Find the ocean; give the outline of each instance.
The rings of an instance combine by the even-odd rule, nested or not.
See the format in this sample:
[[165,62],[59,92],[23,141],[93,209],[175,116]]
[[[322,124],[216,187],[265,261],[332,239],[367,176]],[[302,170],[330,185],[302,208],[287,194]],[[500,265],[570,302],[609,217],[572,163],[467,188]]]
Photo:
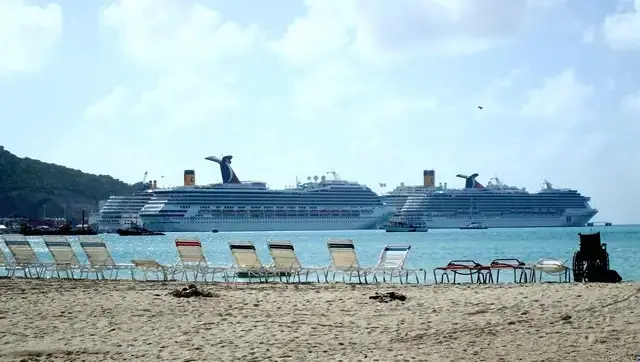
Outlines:
[[[353,240],[361,266],[374,266],[384,245],[394,243],[408,243],[412,245],[406,266],[427,269],[427,283],[433,283],[432,268],[445,265],[451,260],[470,259],[482,264],[487,264],[498,258],[515,258],[530,264],[541,258],[568,259],[567,265],[571,267],[573,254],[579,247],[579,233],[601,232],[602,242],[607,243],[611,268],[617,270],[625,281],[640,280],[640,271],[637,267],[640,260],[640,226],[582,227],[578,228],[493,229],[477,230],[431,230],[426,233],[387,233],[379,230],[363,231],[347,231],[232,233],[168,233],[164,236],[122,237],[116,234],[102,234],[116,262],[128,263],[132,259],[154,259],[163,264],[173,264],[179,259],[173,241],[180,236],[195,236],[202,241],[206,258],[212,265],[228,265],[233,262],[227,243],[233,240],[252,240],[263,263],[270,264],[270,258],[267,247],[268,240],[288,240],[292,242],[303,266],[324,267],[330,260],[326,244],[329,239],[347,238]],[[40,260],[51,259],[41,239],[37,237],[28,237]],[[73,246],[81,262],[86,260],[75,238],[71,236]]]

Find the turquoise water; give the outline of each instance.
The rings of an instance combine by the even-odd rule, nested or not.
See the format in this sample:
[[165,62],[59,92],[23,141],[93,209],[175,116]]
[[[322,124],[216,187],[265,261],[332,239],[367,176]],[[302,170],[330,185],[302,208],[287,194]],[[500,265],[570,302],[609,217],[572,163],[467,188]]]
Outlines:
[[[428,269],[427,282],[433,282],[432,268],[442,266],[455,259],[471,259],[483,264],[498,258],[516,258],[526,262],[533,262],[540,258],[568,259],[570,267],[573,254],[579,246],[578,233],[601,232],[602,240],[607,246],[610,256],[611,268],[616,269],[624,280],[640,280],[640,230],[640,226],[614,226],[608,227],[465,230],[431,230],[426,233],[388,233],[381,231],[289,232],[233,233],[169,233],[164,236],[134,237],[122,237],[115,234],[103,235],[116,261],[129,263],[131,259],[155,259],[161,263],[172,264],[179,260],[173,241],[178,236],[196,236],[202,241],[205,255],[210,263],[216,265],[229,265],[233,261],[227,243],[232,240],[250,240],[254,242],[264,264],[270,263],[267,240],[291,240],[303,266],[325,266],[330,262],[326,241],[333,238],[348,238],[354,241],[361,266],[373,266],[385,244],[394,243],[410,243],[412,247],[407,263],[407,267],[418,267]],[[42,241],[36,237],[29,237],[40,258],[50,259]],[[83,256],[75,240],[71,238],[78,255]]]

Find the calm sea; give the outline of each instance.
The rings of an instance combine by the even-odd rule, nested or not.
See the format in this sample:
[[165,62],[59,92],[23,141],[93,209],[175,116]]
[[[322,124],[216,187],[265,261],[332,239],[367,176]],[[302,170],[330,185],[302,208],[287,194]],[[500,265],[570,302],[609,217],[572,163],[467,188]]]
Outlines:
[[[164,236],[132,237],[122,237],[115,234],[103,235],[116,261],[128,262],[132,259],[155,259],[162,263],[173,264],[178,258],[173,241],[178,236],[196,236],[202,241],[206,256],[212,265],[231,265],[232,259],[228,246],[230,240],[250,240],[254,242],[261,258],[266,265],[270,262],[267,244],[268,240],[289,240],[293,242],[302,264],[306,266],[325,266],[330,262],[326,245],[327,239],[348,238],[354,241],[360,264],[373,267],[382,248],[389,243],[408,243],[413,246],[408,258],[408,266],[428,269],[428,282],[433,282],[432,268],[442,266],[455,259],[471,259],[483,264],[498,258],[516,258],[525,262],[533,262],[541,258],[568,259],[571,266],[572,255],[579,247],[578,233],[601,232],[602,241],[607,243],[612,268],[618,271],[624,280],[640,280],[640,226],[614,226],[607,227],[467,230],[431,230],[426,233],[388,233],[381,231],[281,232],[245,233],[170,233]],[[36,237],[29,237],[39,257],[45,260],[50,259],[42,241]],[[82,262],[84,257],[75,238],[70,238]]]

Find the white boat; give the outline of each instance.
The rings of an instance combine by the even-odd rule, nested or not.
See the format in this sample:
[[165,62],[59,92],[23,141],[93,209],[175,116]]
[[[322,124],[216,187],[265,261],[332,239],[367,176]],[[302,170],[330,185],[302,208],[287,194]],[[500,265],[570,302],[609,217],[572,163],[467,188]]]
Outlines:
[[382,227],[386,232],[427,232],[429,229],[423,224],[418,223],[418,224],[409,223],[401,222],[395,222],[391,221],[393,222],[389,222]]
[[384,204],[382,198],[367,187],[358,183],[342,180],[333,172],[334,179],[330,180],[325,177],[307,177],[307,182],[303,183],[298,182],[295,187],[279,190],[269,189],[264,182],[240,181],[230,165],[232,156],[219,158],[213,156],[205,158],[220,165],[222,183],[203,186],[195,185],[195,171],[185,170],[185,181],[183,186],[170,189],[155,189],[153,198],[140,211],[141,222],[148,230],[167,232],[211,232],[214,228],[220,232],[237,231],[300,231],[323,230],[354,230],[377,229],[393,215],[395,209]]
[[409,187],[402,185],[384,196],[386,200],[394,200],[397,212],[390,220],[413,223],[420,222],[430,229],[458,229],[463,225],[479,223],[488,228],[566,227],[583,227],[599,212],[589,205],[590,198],[582,195],[576,190],[555,188],[545,180],[543,189],[538,192],[530,193],[524,189],[505,185],[498,178],[494,178],[485,186],[476,181],[477,173],[468,176],[460,174],[456,176],[465,179],[465,187],[461,189],[449,189],[446,184],[435,185],[435,171],[425,171],[424,186]]
[[473,222],[471,223],[460,227],[460,229],[488,229],[488,227],[483,225],[481,222]]

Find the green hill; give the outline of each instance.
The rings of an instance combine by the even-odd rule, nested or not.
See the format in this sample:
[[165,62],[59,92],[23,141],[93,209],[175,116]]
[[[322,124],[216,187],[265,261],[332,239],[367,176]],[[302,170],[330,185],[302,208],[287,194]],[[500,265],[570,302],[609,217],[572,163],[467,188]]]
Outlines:
[[47,217],[63,217],[66,208],[67,218],[79,219],[83,210],[87,213],[97,210],[98,201],[106,199],[112,195],[123,195],[130,194],[142,188],[141,183],[131,185],[106,175],[95,175],[62,166],[28,158],[21,158],[11,153],[0,146],[0,217],[17,217],[42,218],[45,208]]

